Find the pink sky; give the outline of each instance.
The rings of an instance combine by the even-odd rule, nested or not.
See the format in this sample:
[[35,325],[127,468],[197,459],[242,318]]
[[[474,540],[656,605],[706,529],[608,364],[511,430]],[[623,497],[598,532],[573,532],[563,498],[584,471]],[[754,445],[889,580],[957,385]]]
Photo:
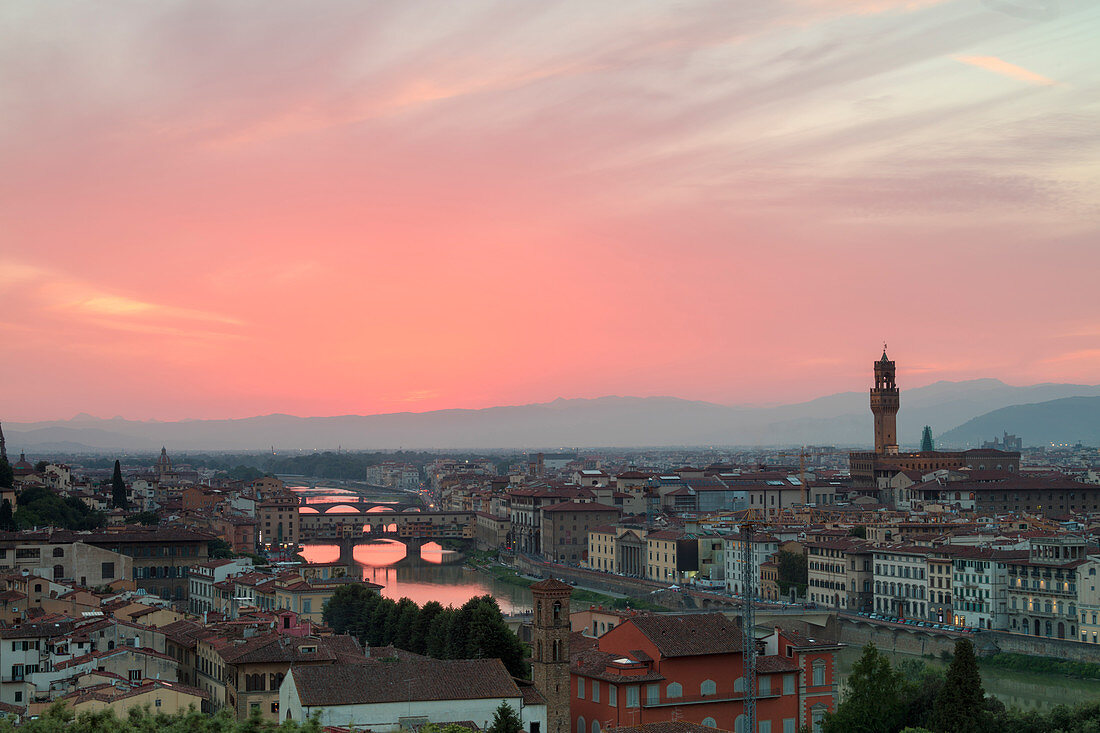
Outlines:
[[136,418],[236,417],[275,412],[318,415],[473,407],[606,395],[668,395],[726,403],[788,402],[868,386],[870,363],[888,340],[904,386],[988,376],[1019,384],[1045,381],[1100,382],[1100,167],[1100,116],[1095,103],[1100,4],[1012,0],[796,0],[761,3],[515,2],[265,2],[9,3],[0,7],[0,305],[2,421],[65,418],[79,412]]

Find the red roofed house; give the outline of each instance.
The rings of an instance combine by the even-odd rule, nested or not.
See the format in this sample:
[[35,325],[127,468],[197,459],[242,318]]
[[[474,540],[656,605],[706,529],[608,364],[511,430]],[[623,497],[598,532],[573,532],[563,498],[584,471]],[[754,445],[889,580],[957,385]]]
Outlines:
[[[744,695],[743,636],[739,627],[724,615],[717,614],[641,615],[627,619],[598,638],[594,646],[578,650],[571,658],[571,729],[577,733],[598,733],[608,728],[677,720],[743,733],[749,733],[743,707]],[[762,652],[757,658],[757,718],[760,730],[770,729],[774,733],[794,733],[803,726],[816,726],[826,712],[835,708],[835,644],[817,641],[777,629],[762,642]]]

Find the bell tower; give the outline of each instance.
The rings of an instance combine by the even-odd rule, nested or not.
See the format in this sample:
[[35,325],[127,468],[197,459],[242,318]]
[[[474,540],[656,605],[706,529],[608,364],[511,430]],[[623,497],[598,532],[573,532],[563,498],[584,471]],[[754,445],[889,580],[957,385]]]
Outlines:
[[569,641],[571,631],[569,611],[569,603],[572,587],[552,577],[531,585],[534,608],[532,634],[532,680],[547,702],[547,733],[571,733],[570,703],[571,699],[571,687]]
[[898,453],[896,422],[896,417],[900,404],[899,391],[895,382],[895,362],[888,359],[885,344],[881,359],[874,364],[875,385],[870,391],[870,405],[874,418],[874,435],[875,451],[878,455]]

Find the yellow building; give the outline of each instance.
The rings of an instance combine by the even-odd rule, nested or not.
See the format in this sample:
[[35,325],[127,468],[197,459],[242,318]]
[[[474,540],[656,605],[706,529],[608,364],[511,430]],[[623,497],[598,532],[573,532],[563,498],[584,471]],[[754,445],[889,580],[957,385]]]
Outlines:
[[168,715],[186,712],[190,709],[201,710],[206,695],[201,690],[174,682],[159,680],[146,680],[128,684],[117,680],[85,687],[58,699],[77,713],[96,712],[110,708],[118,718],[125,718],[130,709],[147,707],[153,714],[162,713]]
[[604,525],[589,531],[588,536],[587,558],[586,565],[593,569],[605,572],[616,572],[616,561],[615,542],[618,531],[616,527]]

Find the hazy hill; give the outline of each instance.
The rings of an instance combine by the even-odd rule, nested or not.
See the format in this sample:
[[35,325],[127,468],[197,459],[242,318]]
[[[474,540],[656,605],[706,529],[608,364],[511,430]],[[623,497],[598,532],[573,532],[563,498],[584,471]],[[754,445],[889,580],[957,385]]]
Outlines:
[[1040,445],[1052,443],[1082,443],[1093,446],[1100,444],[1100,397],[1072,397],[1031,404],[1023,404],[1002,408],[974,418],[944,434],[940,440],[946,443],[977,446],[984,440],[988,440],[995,436],[999,437],[1003,431],[1020,436],[1026,445]]
[[[373,449],[699,445],[772,445],[831,444],[841,446],[867,446],[873,438],[867,391],[834,394],[803,403],[773,407],[733,407],[669,397],[605,397],[594,399],[561,399],[541,404],[374,415],[303,418],[279,414],[231,420],[194,420],[170,422],[101,419],[81,414],[71,420],[24,424],[4,423],[10,449],[49,450],[53,446],[81,444],[98,450],[152,450],[163,444],[175,450],[258,450],[270,447]],[[943,382],[903,391],[898,433],[903,446],[916,446],[926,423],[939,433],[1002,407],[1075,396],[1100,397],[1100,386],[1045,384],[1017,388],[989,378],[964,382]],[[985,440],[1012,427],[990,424]],[[949,431],[940,443],[955,437]]]

